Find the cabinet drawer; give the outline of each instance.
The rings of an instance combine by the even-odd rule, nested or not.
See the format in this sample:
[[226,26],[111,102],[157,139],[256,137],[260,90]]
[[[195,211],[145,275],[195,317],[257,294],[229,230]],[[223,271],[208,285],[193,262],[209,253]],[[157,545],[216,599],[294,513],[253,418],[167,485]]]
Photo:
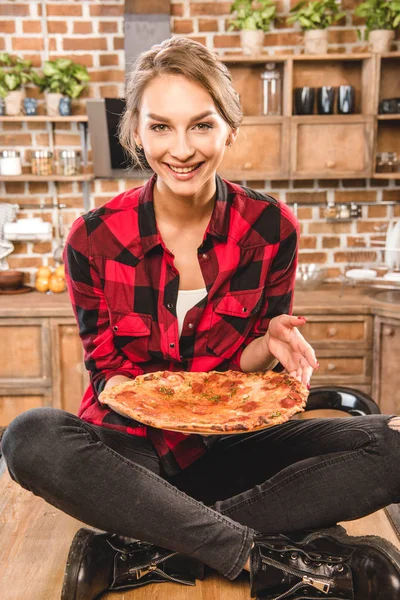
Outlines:
[[368,177],[370,173],[373,137],[373,124],[372,117],[353,115],[348,115],[344,118],[340,115],[330,117],[329,122],[324,121],[324,117],[313,115],[309,117],[292,117],[291,139],[292,143],[291,152],[291,171],[292,177],[303,178],[331,178],[355,176]]
[[356,346],[369,347],[372,342],[372,317],[356,316],[338,316],[333,319],[329,316],[323,317],[312,316],[307,318],[307,323],[301,327],[301,332],[309,343],[317,347],[323,344],[336,345],[347,345],[351,343],[352,347]]
[[15,388],[7,390],[0,389],[0,426],[7,426],[15,418],[22,413],[30,409],[42,407],[51,405],[51,389],[44,390],[31,388],[32,389],[27,390]]
[[30,318],[7,319],[3,317],[0,321],[0,356],[4,357],[0,364],[0,385],[20,384],[25,385],[42,385],[46,387],[50,385],[50,367],[49,363],[50,341],[48,319]]
[[320,365],[319,369],[313,372],[311,383],[312,387],[329,384],[336,385],[345,384],[351,386],[357,384],[361,384],[370,385],[372,373],[372,355],[371,351],[356,351],[340,349],[336,352],[325,349],[317,352],[317,359]]

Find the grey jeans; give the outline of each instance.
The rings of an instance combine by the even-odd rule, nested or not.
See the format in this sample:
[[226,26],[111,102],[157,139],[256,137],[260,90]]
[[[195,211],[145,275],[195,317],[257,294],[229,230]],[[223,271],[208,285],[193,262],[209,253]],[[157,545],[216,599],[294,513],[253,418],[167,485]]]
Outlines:
[[196,558],[233,580],[239,575],[249,555],[255,531],[282,533],[329,526],[341,521],[359,518],[389,504],[400,502],[400,434],[388,426],[389,416],[385,415],[332,419],[294,420],[259,432],[219,437],[203,457],[169,480],[161,473],[157,454],[148,440],[87,423],[71,413],[55,408],[35,408],[22,413],[9,424],[2,441],[2,449],[11,478],[21,486],[67,514],[97,529],[149,542]]

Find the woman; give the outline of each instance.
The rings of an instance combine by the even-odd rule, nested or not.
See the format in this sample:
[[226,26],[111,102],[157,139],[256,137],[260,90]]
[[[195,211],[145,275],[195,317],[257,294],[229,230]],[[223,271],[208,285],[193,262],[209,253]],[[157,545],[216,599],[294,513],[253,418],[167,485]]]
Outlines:
[[76,534],[69,553],[62,594],[63,600],[92,600],[107,590],[129,588],[153,582],[172,581],[189,584],[202,577],[204,563],[233,581],[244,569],[250,571],[251,596],[265,598],[325,597],[364,600],[393,600],[400,591],[400,556],[393,546],[379,538],[349,538],[336,522],[358,518],[400,499],[398,419],[382,415],[348,419],[294,421],[255,433],[209,437],[152,429],[119,414],[98,402],[98,393],[139,374],[163,369],[201,371],[239,369],[248,372],[281,367],[307,385],[317,364],[314,352],[299,330],[305,319],[291,315],[297,256],[299,226],[290,209],[272,197],[221,179],[216,173],[227,146],[234,144],[243,114],[227,68],[203,46],[183,37],[174,37],[140,55],[127,83],[127,109],[120,126],[120,141],[135,160],[145,158],[155,173],[144,186],[125,192],[75,221],[64,249],[68,286],[83,345],[90,382],[77,416],[55,408],[30,409],[12,421],[4,437],[3,450],[11,477],[20,485],[100,532],[85,527]]

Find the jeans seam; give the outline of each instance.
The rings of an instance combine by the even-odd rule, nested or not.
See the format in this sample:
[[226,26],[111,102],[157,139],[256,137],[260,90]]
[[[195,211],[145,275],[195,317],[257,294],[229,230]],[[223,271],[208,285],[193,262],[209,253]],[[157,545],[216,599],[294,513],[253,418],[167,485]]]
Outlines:
[[[139,451],[134,448],[131,448],[122,444],[118,444],[122,447],[128,450],[134,451],[136,453],[149,458],[153,458],[153,459],[157,457],[157,455]],[[86,429],[85,425],[90,429],[93,431],[94,435],[98,436],[96,430],[92,429],[88,423],[84,421],[80,425],[81,429],[89,436],[88,440],[94,440],[91,436],[89,431]],[[114,433],[124,435],[128,435],[118,431],[108,428],[103,429],[108,429]],[[106,447],[106,444],[102,441],[100,437],[96,440],[102,442]],[[132,437],[136,437],[133,434]]]
[[316,465],[309,466],[289,476],[282,481],[277,483],[271,487],[258,493],[256,496],[241,501],[223,511],[223,514],[227,515],[244,506],[248,506],[259,500],[259,498],[269,495],[274,492],[277,488],[285,486],[295,480],[306,475],[307,473],[311,471],[315,472],[333,464],[342,462],[356,458],[366,450],[363,448],[358,450],[349,455],[342,456],[329,459]]
[[[156,475],[149,470],[136,463],[125,458],[110,448],[99,439],[98,442],[100,442],[106,451],[116,457],[121,461],[126,463],[130,467],[139,471],[143,474],[169,488],[174,494],[191,503],[199,506],[200,509],[212,516],[215,520],[220,522],[232,529],[241,532],[246,532],[247,528],[244,526],[240,526],[225,519],[223,515],[221,515],[200,502],[185,494],[173,486],[166,480]],[[87,438],[89,443],[97,443],[92,440],[89,432],[82,428]]]
[[[250,531],[248,530],[243,532],[245,533],[244,534],[242,539],[242,543],[236,560],[234,564],[230,570],[224,576],[228,578],[230,578],[232,574],[233,573],[234,573],[239,562],[242,556],[246,543],[250,537]],[[251,539],[253,539],[253,536],[251,536]],[[242,567],[241,571],[244,568]]]

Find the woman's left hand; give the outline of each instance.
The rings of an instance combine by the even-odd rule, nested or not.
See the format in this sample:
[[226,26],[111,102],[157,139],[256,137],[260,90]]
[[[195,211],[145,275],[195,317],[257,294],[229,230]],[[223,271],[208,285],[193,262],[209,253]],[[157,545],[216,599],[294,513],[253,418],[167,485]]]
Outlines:
[[313,370],[319,367],[314,351],[311,345],[307,342],[298,329],[298,327],[304,325],[307,321],[302,317],[297,317],[283,314],[271,319],[268,330],[264,337],[265,343],[268,350],[283,366],[290,376],[294,377],[309,387],[310,380]]

